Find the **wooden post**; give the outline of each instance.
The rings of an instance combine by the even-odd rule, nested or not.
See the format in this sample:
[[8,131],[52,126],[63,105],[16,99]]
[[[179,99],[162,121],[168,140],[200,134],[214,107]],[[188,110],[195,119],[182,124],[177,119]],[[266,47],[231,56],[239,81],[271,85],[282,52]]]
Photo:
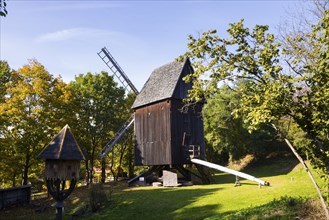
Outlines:
[[328,208],[320,190],[313,176],[305,162],[303,160],[288,140],[286,138],[284,139],[287,144],[297,158],[303,166],[306,171],[307,172],[315,187],[318,194],[324,211],[327,219],[329,219],[329,213]]
[[[327,219],[329,219],[329,213],[328,208],[320,190],[313,176],[308,167],[302,158],[294,148],[288,139],[284,138],[285,141],[291,150],[303,166],[306,171],[308,174],[311,180],[315,187],[318,194],[324,211]],[[274,124],[272,124],[272,126],[277,132],[278,130]]]

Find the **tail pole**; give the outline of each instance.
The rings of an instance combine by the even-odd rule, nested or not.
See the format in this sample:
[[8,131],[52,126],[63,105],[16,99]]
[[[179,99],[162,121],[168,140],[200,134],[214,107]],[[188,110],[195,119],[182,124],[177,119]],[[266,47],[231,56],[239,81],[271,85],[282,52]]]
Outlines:
[[191,159],[191,162],[202,165],[208,167],[225,172],[230,173],[239,177],[253,181],[258,183],[261,185],[268,186],[271,185],[267,182],[259,179],[255,177],[248,174],[244,173],[234,170],[228,168],[212,163],[198,159]]

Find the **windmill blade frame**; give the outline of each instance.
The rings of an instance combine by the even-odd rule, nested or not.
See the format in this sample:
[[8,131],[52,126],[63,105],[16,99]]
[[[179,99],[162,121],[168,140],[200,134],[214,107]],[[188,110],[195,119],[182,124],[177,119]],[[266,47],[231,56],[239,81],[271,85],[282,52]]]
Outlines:
[[116,135],[114,140],[112,140],[106,144],[104,148],[103,149],[101,156],[101,159],[105,159],[104,158],[108,153],[120,139],[122,136],[130,127],[134,122],[134,119],[132,119],[128,124],[118,131],[118,134]]
[[[138,96],[139,92],[132,82],[130,80],[123,70],[106,47],[103,47],[100,52],[97,53],[98,55],[104,62],[121,83],[126,91],[128,92],[128,94],[132,92]],[[109,141],[104,147],[101,154],[101,158],[102,160],[120,139],[123,135],[129,128],[134,122],[134,117],[132,116],[128,121],[129,123],[126,122],[120,129],[116,134],[114,139]]]
[[123,70],[111,54],[107,49],[106,47],[103,47],[99,53],[97,53],[99,56],[109,68],[112,72],[122,84],[124,86],[125,90],[129,92],[133,91],[136,95],[140,93],[139,92],[132,82],[130,80]]

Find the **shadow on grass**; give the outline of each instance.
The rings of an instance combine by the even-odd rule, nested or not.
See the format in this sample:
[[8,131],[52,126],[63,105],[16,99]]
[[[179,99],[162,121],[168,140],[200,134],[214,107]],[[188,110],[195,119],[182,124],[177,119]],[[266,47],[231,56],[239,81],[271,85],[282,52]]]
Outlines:
[[274,157],[264,158],[257,161],[249,166],[248,166],[241,172],[247,172],[251,175],[255,175],[257,177],[262,178],[271,176],[271,177],[275,176],[288,174],[290,172],[299,164],[299,162],[296,157],[290,154],[286,154],[288,155],[281,155]]
[[[260,160],[253,163],[244,169],[240,171],[261,179],[263,178],[270,177],[287,174],[293,170],[299,163],[299,162],[294,156],[290,155],[281,155],[278,157],[273,157],[260,159]],[[214,176],[215,182],[221,184],[231,183],[234,184],[236,179],[235,175],[220,172],[215,175]],[[257,185],[259,184],[254,184]]]
[[139,188],[129,189],[113,195],[111,204],[100,212],[89,217],[93,219],[105,219],[109,218],[114,219],[189,219],[202,219],[216,214],[221,205],[219,204],[192,204],[203,196],[208,196],[221,190],[219,187],[214,188],[200,189],[201,188],[193,189],[192,187],[172,188],[161,188],[157,189],[146,187],[148,188]]

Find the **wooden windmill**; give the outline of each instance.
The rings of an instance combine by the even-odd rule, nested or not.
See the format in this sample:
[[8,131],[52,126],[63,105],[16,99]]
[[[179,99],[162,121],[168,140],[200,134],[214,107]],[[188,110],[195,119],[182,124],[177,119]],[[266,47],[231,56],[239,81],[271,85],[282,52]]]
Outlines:
[[[199,103],[190,109],[183,109],[184,105],[183,100],[188,95],[188,90],[192,88],[192,83],[186,84],[182,78],[194,71],[188,58],[183,62],[179,62],[175,61],[155,69],[139,94],[138,91],[118,64],[106,48],[102,48],[98,54],[105,63],[124,86],[128,92],[134,92],[137,96],[132,108],[134,111],[134,116],[119,130],[115,139],[107,144],[104,149],[101,157],[104,158],[130,126],[134,124],[135,153],[134,157],[136,166],[150,166],[150,169],[146,172],[129,181],[130,185],[141,176],[146,176],[152,173],[168,169],[174,169],[181,173],[186,178],[190,179],[191,175],[190,171],[184,168],[184,164],[191,164],[190,155],[195,158],[204,159],[204,134],[203,123],[201,114],[203,103]],[[204,179],[203,171],[200,178]]]

